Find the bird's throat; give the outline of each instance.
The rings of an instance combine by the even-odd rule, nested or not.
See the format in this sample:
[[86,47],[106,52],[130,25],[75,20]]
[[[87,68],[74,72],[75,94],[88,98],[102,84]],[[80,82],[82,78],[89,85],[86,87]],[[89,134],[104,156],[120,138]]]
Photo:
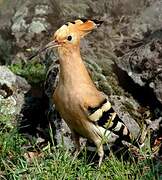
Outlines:
[[86,68],[80,54],[80,49],[79,47],[75,47],[75,49],[66,49],[61,48],[59,49],[60,65],[60,74],[59,81],[64,84],[74,85],[77,86],[77,84],[84,83],[92,84],[92,81]]

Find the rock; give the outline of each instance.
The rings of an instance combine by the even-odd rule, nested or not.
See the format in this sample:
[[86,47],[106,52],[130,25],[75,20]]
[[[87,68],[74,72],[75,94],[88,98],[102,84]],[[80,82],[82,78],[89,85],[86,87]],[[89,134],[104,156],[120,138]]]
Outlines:
[[15,122],[18,115],[20,115],[20,112],[24,103],[24,95],[30,88],[30,86],[24,78],[18,76],[11,72],[8,68],[4,66],[0,66],[0,116],[7,115],[11,115]]
[[162,103],[162,60],[161,56],[162,50],[161,46],[162,44],[162,31],[158,31],[158,32],[159,33],[155,32],[148,37],[149,38],[143,40],[143,44],[136,48],[134,48],[124,55],[123,57],[116,59],[116,62],[117,66],[127,73],[133,80],[133,81],[141,86],[147,86],[153,90],[159,102]]
[[16,91],[17,89],[18,93],[23,93],[23,94],[27,92],[30,88],[30,86],[25,79],[21,77],[16,75],[12,72],[5,66],[0,66],[0,83],[1,87],[5,87],[4,86],[9,89],[12,93],[13,95]]
[[32,43],[33,39],[37,39],[34,41],[40,41],[46,31],[47,34],[47,28],[48,30],[51,28],[45,17],[49,15],[51,12],[50,6],[47,4],[37,4],[39,5],[33,4],[29,1],[18,8],[16,12],[12,19],[13,24],[12,25],[11,27],[12,33],[16,39],[16,45],[21,48],[27,47]]
[[150,30],[154,31],[160,28],[162,23],[162,4],[161,0],[158,0],[151,2],[151,5],[142,11],[141,12],[139,16],[134,19],[133,20],[131,28],[133,29],[134,33],[135,34],[139,34],[137,35],[142,36],[142,34],[148,32],[148,30]]
[[0,34],[0,58],[1,56],[0,61],[0,65],[2,65],[7,64],[7,65],[11,63],[12,59],[12,55],[11,57],[12,51],[12,45],[11,40],[5,40]]

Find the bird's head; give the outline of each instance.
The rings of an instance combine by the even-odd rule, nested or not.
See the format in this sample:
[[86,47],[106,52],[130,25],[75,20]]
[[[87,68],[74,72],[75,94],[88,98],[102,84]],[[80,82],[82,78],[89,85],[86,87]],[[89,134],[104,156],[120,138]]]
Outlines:
[[69,22],[60,27],[54,34],[51,42],[50,42],[40,51],[43,51],[50,48],[59,47],[67,48],[74,47],[78,46],[80,43],[80,39],[82,38],[89,33],[94,29],[95,29],[103,23],[103,21],[93,20],[81,19],[70,22]]
[[35,52],[37,53],[29,58],[30,59],[31,59],[35,56],[44,51],[51,48],[59,47],[59,49],[64,49],[64,50],[68,49],[72,49],[79,46],[80,42],[81,37],[82,38],[93,30],[100,26],[103,22],[104,21],[94,20],[80,19],[72,22],[69,22],[61,26],[54,34],[52,38],[52,41],[50,42],[37,52]]

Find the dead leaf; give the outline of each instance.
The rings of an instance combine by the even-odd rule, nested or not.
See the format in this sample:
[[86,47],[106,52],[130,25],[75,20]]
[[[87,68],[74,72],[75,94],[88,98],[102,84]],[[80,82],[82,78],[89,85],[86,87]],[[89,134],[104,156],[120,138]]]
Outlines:
[[45,156],[44,155],[44,153],[40,152],[42,153],[36,152],[35,152],[29,151],[31,152],[27,152],[24,154],[24,158],[28,161],[27,162],[31,163],[34,159],[41,157]]

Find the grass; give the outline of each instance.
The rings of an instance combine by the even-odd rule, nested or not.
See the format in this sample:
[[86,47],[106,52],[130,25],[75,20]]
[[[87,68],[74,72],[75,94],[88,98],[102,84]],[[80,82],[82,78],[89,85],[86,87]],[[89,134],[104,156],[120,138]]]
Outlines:
[[132,163],[119,160],[114,156],[105,159],[100,169],[98,169],[96,165],[87,163],[88,156],[85,151],[82,154],[82,156],[74,160],[70,152],[63,147],[56,147],[49,144],[42,149],[36,150],[33,143],[33,151],[34,155],[32,156],[31,152],[26,150],[25,145],[30,142],[20,134],[19,134],[16,126],[11,128],[6,127],[3,120],[3,127],[0,132],[0,179],[5,180],[19,180],[23,179],[32,180],[54,180],[61,179],[72,180],[78,179],[82,180],[86,179],[93,180],[109,179],[116,180],[138,179],[142,180],[149,179],[161,179],[159,174],[162,169],[162,167],[156,163],[156,166],[151,157],[146,158],[138,163],[132,162]]
[[10,65],[9,67],[11,71],[18,75],[19,75],[25,78],[30,84],[35,85],[41,83],[43,83],[45,79],[46,71],[45,65],[40,63],[37,59],[33,59],[33,60],[26,63],[22,63],[22,62]]

